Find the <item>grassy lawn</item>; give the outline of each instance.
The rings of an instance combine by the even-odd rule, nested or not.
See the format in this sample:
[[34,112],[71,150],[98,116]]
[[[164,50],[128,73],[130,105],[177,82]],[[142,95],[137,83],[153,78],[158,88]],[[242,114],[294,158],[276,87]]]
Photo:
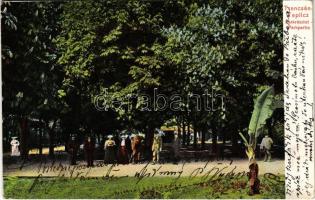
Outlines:
[[[270,198],[274,199],[279,198],[284,198],[284,182],[278,182],[267,179],[260,176],[261,184],[261,194],[253,196],[248,196],[248,181],[246,177],[235,179],[221,179],[206,181],[199,178],[190,178],[183,177],[179,179],[161,177],[145,178],[137,183],[137,179],[133,177],[125,177],[113,179],[97,178],[72,179],[66,178],[40,178],[36,180],[35,178],[26,178],[4,177],[4,193],[6,198],[68,198],[144,198],[266,198]],[[284,180],[284,176],[282,176],[280,180]]]

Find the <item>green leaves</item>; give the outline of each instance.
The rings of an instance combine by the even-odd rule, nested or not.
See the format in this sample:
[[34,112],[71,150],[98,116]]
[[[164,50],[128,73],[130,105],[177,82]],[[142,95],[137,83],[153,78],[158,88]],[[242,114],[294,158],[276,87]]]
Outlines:
[[3,23],[5,27],[2,32],[2,44],[4,48],[2,49],[3,69],[3,82],[5,86],[3,89],[4,103],[4,116],[30,116],[34,118],[38,118],[42,116],[49,118],[57,113],[56,110],[61,111],[62,107],[55,108],[60,101],[56,101],[57,97],[57,89],[61,83],[62,75],[56,65],[56,50],[55,46],[52,42],[52,37],[59,33],[57,21],[59,12],[59,3],[45,2],[20,2],[11,4],[5,3],[7,10],[1,14],[6,15],[1,19],[9,22]]
[[66,96],[66,94],[64,90],[61,89],[57,91],[58,93],[59,98],[63,98],[62,97]]
[[257,139],[261,133],[263,133],[266,122],[272,115],[275,108],[276,108],[275,103],[275,95],[274,86],[271,86],[264,90],[258,97],[255,101],[254,109],[251,118],[248,130],[249,140],[249,141],[245,138],[241,132],[239,132],[239,134],[243,140],[247,148],[246,151],[247,157],[248,155],[249,160],[255,159],[255,150],[257,142]]
[[[48,113],[49,109],[57,111],[68,106],[72,113],[66,113],[71,120],[75,114],[76,123],[88,123],[79,113],[88,113],[86,118],[97,118],[101,124],[105,121],[120,123],[121,122],[144,128],[150,123],[157,125],[168,119],[180,116],[185,121],[192,117],[203,129],[210,128],[214,130],[227,126],[234,133],[247,127],[252,108],[254,94],[257,88],[274,83],[276,90],[281,92],[282,59],[281,2],[269,0],[247,2],[231,0],[227,2],[213,0],[202,3],[179,0],[171,1],[147,1],[137,0],[118,2],[114,0],[100,1],[87,0],[83,1],[67,1],[60,3],[31,3],[19,4],[15,7],[5,5],[1,10],[5,27],[3,37],[4,83],[7,88],[4,92],[5,99],[13,100],[18,92],[23,92],[25,99],[25,113]],[[153,88],[157,88],[159,92],[169,96],[176,93],[184,99],[180,104],[181,112],[173,112],[170,108],[162,113],[143,112],[139,110],[144,102],[140,99],[131,99],[132,104],[129,111],[123,107],[115,108],[96,117],[91,103],[93,98],[103,93],[105,88],[109,89],[109,95],[115,99],[121,98],[124,104],[129,103],[122,98],[132,93],[137,97],[143,94],[152,97]],[[211,112],[194,110],[197,100],[187,101],[187,95],[202,94],[213,89],[218,94],[225,95],[224,108]],[[251,131],[255,134],[261,129],[259,124],[264,124],[262,117],[257,117]],[[15,106],[16,110],[23,110],[21,105]],[[41,73],[46,75],[41,79]],[[266,9],[261,9],[262,4]],[[194,109],[188,112],[190,107]]]
[[245,146],[249,146],[248,140],[246,139],[244,135],[240,132],[239,133],[239,134],[244,142],[245,144]]
[[109,32],[109,34],[105,35],[104,36],[102,40],[102,43],[105,44],[112,42],[113,42],[118,39],[119,39],[119,37],[122,33],[121,26],[117,26],[117,27]]
[[272,114],[274,109],[274,95],[275,95],[274,91],[274,87],[273,86],[264,90],[258,98],[256,99],[254,108],[250,122],[249,126],[248,133],[250,136],[254,135],[256,139],[257,138],[261,132],[263,127],[266,123],[266,120],[271,117]]

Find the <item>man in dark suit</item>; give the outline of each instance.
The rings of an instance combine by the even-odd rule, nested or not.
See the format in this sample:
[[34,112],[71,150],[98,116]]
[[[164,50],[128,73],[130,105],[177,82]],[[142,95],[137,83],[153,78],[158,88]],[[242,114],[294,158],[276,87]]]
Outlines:
[[70,155],[70,165],[76,165],[76,162],[78,150],[79,146],[75,138],[76,137],[72,137],[69,143],[68,144],[68,151]]
[[87,166],[90,167],[94,166],[93,165],[93,156],[95,147],[95,143],[94,142],[91,138],[92,137],[87,137],[87,139],[86,139],[84,144],[85,156],[87,162]]

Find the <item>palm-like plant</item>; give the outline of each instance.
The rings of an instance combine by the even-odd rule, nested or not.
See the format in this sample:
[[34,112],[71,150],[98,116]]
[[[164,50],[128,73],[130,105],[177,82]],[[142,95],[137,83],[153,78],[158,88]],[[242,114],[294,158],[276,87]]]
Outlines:
[[256,100],[254,108],[250,122],[248,130],[249,140],[246,139],[241,132],[239,133],[243,140],[246,146],[246,153],[248,157],[250,162],[249,167],[250,170],[248,174],[249,178],[250,186],[250,190],[249,194],[251,195],[255,194],[259,194],[260,182],[258,178],[258,165],[255,160],[255,152],[257,141],[257,139],[262,132],[267,120],[271,117],[275,108],[275,96],[274,87],[272,86],[266,89],[260,94]]
[[271,117],[273,112],[275,108],[274,103],[274,98],[275,94],[273,86],[266,88],[261,94],[260,94],[256,100],[254,108],[250,122],[248,130],[249,139],[248,141],[240,131],[239,133],[240,135],[244,141],[246,148],[246,153],[249,159],[249,161],[251,161],[255,160],[255,152],[257,141],[257,139],[262,132],[267,120]]

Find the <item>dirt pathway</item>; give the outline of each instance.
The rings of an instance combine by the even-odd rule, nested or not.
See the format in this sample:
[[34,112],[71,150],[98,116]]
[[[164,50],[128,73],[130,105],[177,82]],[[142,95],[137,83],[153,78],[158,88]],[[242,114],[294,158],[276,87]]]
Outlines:
[[[45,163],[27,163],[21,167],[21,164],[4,165],[3,172],[4,176],[35,177],[39,175],[46,177],[62,176],[69,177],[78,177],[82,176],[87,177],[93,177],[112,176],[116,177],[127,176],[131,177],[136,176],[172,176],[176,177],[179,176],[184,177],[212,175],[217,173],[226,174],[246,173],[248,170],[248,160],[234,160],[232,161],[226,160],[224,161],[195,162],[185,163],[181,162],[177,164],[165,163],[167,164],[154,164],[150,163],[121,165],[104,165],[102,161],[96,161],[94,168],[87,168],[85,162],[83,161],[78,162],[78,165],[70,166],[66,161],[60,161],[53,163],[49,162]],[[259,174],[262,175],[266,173],[272,173],[277,175],[284,174],[284,160],[275,160],[271,162],[258,161],[259,169]]]

